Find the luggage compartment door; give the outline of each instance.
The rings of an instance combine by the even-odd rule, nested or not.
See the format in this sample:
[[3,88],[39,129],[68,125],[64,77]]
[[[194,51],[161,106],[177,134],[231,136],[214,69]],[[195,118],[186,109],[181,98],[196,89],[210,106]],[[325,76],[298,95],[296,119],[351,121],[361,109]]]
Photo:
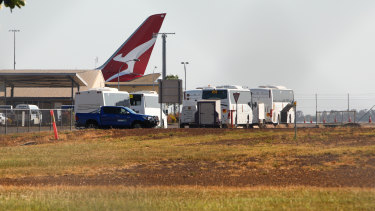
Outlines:
[[199,108],[198,107],[199,113],[199,124],[202,125],[215,125],[215,103],[211,102],[206,102],[208,103],[200,103],[198,104]]

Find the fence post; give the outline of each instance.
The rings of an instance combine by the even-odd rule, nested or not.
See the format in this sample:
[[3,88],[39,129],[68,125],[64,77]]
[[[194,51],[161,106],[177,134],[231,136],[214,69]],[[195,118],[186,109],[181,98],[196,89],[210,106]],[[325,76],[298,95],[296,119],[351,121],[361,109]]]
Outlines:
[[19,123],[19,119],[18,121],[19,117],[17,110],[15,112],[15,117],[17,130],[16,130],[18,134],[19,131],[19,127],[18,129],[19,125],[18,127]]
[[28,123],[28,132],[30,132],[30,128],[31,118],[31,110],[29,110],[28,113],[28,120],[29,118]]
[[7,115],[8,117],[7,112],[7,108],[5,111],[5,134],[7,134],[7,117],[8,119]]
[[42,111],[38,110],[38,114],[39,124],[39,132],[41,132],[41,123],[42,119],[41,116],[41,112]]
[[71,116],[70,121],[70,129],[72,132],[72,128],[73,116],[73,109],[70,109],[70,118]]

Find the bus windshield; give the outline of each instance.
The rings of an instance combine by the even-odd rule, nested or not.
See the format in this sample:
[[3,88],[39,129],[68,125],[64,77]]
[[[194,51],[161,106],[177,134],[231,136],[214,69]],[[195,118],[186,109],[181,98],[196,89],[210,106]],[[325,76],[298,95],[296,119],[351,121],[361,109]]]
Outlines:
[[130,97],[130,102],[131,106],[137,106],[141,105],[142,99],[142,95],[140,94],[131,94]]
[[202,99],[227,99],[228,95],[228,91],[226,90],[203,90],[202,97]]

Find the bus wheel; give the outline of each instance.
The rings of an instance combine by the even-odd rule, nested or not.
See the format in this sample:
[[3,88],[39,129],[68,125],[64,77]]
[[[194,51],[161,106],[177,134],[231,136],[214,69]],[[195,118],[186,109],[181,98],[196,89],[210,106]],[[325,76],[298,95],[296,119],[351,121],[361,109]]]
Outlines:
[[273,123],[274,127],[277,127],[280,123],[280,116],[278,114],[277,121],[276,123]]

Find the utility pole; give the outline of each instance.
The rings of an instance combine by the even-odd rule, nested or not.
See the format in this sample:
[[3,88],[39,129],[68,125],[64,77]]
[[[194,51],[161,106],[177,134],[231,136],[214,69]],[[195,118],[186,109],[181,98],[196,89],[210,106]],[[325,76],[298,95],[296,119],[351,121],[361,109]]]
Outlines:
[[168,34],[174,35],[176,33],[154,33],[154,36],[156,36],[160,34],[162,35],[162,79],[165,80],[166,76],[166,39]]
[[295,131],[294,140],[298,139],[297,138],[297,119],[296,110],[297,102],[295,101],[293,102],[294,112],[294,127]]
[[318,104],[317,98],[317,94],[315,94],[316,102],[316,126],[318,126],[318,108],[317,110],[318,106],[317,104]]
[[14,69],[15,71],[16,62],[15,58],[16,52],[15,54],[16,47],[15,49],[16,43],[16,38],[15,34],[16,32],[20,32],[20,30],[14,29],[10,30],[9,31],[9,32],[13,32],[14,36]]
[[[174,35],[176,33],[154,33],[153,36],[155,36],[155,37],[160,34],[162,35],[162,51],[163,49],[162,56],[162,80],[165,80],[166,78],[166,38],[168,34]],[[162,121],[162,113],[163,105],[164,104],[160,103],[160,111],[161,127],[164,128],[164,121]],[[162,83],[159,83],[159,87],[161,84]],[[159,89],[161,90],[160,87]],[[160,92],[159,94],[161,94]]]
[[347,109],[348,113],[347,111],[348,115],[348,120],[350,123],[350,114],[349,110],[350,112],[349,101],[349,93],[347,94],[348,104],[348,111]]

